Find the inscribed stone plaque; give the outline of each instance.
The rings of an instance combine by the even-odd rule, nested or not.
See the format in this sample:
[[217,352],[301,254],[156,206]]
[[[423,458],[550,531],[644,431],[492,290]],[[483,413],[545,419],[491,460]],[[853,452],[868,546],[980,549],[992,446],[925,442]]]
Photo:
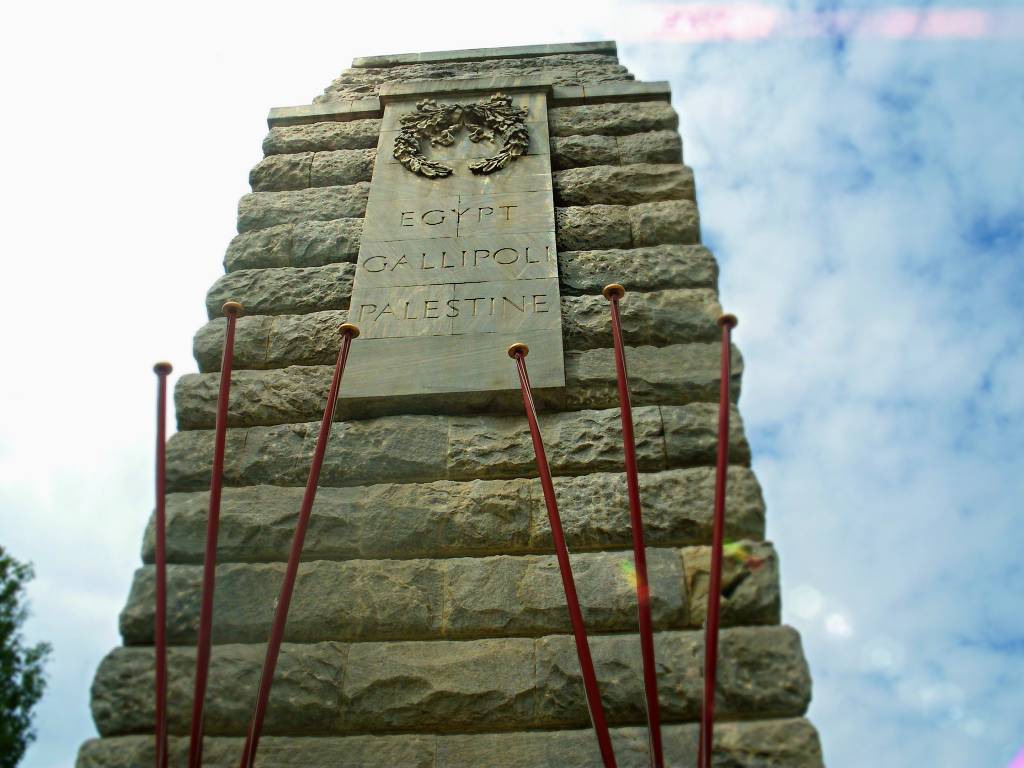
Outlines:
[[423,101],[418,97],[386,104],[365,219],[349,315],[362,335],[353,348],[342,396],[359,397],[518,389],[515,367],[507,355],[507,347],[518,340],[528,344],[531,382],[535,387],[564,387],[561,319],[545,91],[510,94],[469,93]]

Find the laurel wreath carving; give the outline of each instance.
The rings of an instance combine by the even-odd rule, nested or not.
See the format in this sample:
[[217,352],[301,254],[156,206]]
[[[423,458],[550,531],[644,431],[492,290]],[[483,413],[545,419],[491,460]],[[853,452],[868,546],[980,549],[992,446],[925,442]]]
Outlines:
[[426,138],[435,146],[451,146],[459,129],[465,126],[470,132],[469,139],[476,143],[485,141],[493,142],[498,135],[503,141],[501,149],[494,155],[472,161],[467,165],[474,174],[489,174],[504,168],[529,150],[529,133],[525,124],[528,108],[513,107],[511,96],[496,92],[487,101],[467,104],[438,105],[434,99],[423,99],[416,103],[416,112],[400,117],[401,130],[395,141],[393,155],[408,170],[428,178],[444,178],[455,172],[451,166],[428,158],[421,152],[421,142]]

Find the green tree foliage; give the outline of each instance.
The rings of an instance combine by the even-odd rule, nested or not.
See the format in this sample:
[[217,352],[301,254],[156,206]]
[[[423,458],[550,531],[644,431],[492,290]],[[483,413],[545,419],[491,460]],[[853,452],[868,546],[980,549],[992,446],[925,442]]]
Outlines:
[[45,686],[44,664],[51,651],[49,644],[43,642],[29,648],[24,645],[20,629],[28,613],[24,598],[24,586],[34,575],[31,565],[18,562],[0,546],[0,768],[15,768],[35,736],[32,726],[32,710],[41,697]]

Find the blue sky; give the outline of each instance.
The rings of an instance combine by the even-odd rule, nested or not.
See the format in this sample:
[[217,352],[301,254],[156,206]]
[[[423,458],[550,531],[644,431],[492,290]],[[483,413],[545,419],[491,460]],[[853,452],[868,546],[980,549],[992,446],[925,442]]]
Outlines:
[[801,630],[816,685],[810,716],[820,729],[829,768],[1007,766],[1024,744],[1024,533],[1024,355],[1020,332],[1024,324],[1024,67],[1020,5],[937,3],[931,10],[986,13],[999,22],[964,35],[940,19],[908,33],[889,5],[819,4],[718,4],[725,20],[684,5],[602,2],[554,7],[532,0],[497,30],[469,4],[406,4],[390,29],[338,4],[179,4],[165,8],[113,3],[53,5],[2,11],[0,62],[9,82],[0,135],[5,147],[5,272],[0,293],[7,356],[0,384],[0,542],[37,566],[29,635],[55,642],[50,693],[39,710],[39,737],[26,768],[69,766],[79,743],[93,733],[87,707],[89,681],[101,656],[117,643],[116,618],[127,594],[150,501],[152,361],[168,356],[180,372],[191,371],[190,336],[203,322],[203,294],[217,276],[249,167],[258,161],[267,107],[309,102],[354,55],[553,41],[620,39],[620,58],[640,79],[671,79],[688,161],[695,169],[705,238],[722,263],[722,303],[741,317],[736,336],[747,365],[741,405],[769,506],[769,534],[781,552],[785,620]]

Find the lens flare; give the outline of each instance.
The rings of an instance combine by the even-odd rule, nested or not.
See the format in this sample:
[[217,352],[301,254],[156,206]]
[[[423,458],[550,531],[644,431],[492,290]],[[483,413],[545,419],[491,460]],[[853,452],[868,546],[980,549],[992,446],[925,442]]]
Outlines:
[[633,562],[629,560],[622,560],[619,564],[619,569],[627,583],[633,588],[636,589],[637,581],[635,566]]

